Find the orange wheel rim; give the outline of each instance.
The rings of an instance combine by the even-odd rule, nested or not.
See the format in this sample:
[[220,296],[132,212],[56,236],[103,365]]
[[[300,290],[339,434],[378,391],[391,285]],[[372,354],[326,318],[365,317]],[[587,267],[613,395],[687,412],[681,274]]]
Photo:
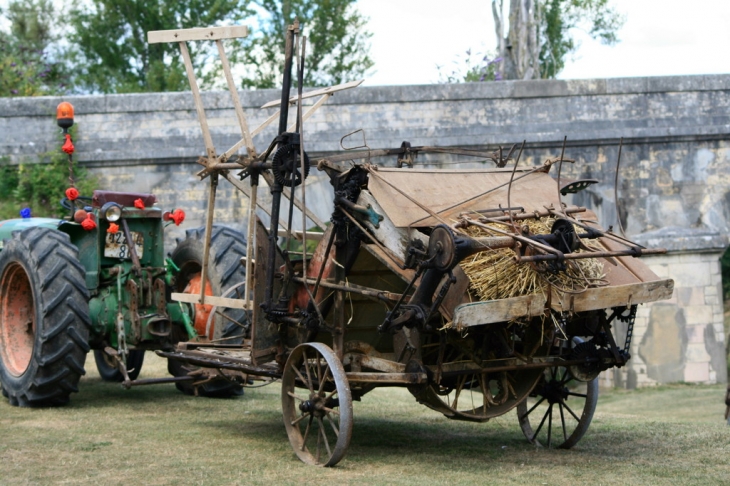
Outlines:
[[[194,316],[193,326],[199,336],[205,336],[207,323],[214,306],[210,305],[194,304],[195,318]],[[197,273],[192,276],[183,292],[196,295],[200,295],[202,284],[202,278],[201,273]],[[205,295],[213,295],[212,289],[210,281],[206,281]],[[214,326],[212,326],[207,337],[213,340],[214,330]]]
[[32,287],[25,269],[19,263],[9,264],[0,281],[0,351],[6,369],[14,376],[20,376],[26,371],[31,361],[34,346],[36,327]]

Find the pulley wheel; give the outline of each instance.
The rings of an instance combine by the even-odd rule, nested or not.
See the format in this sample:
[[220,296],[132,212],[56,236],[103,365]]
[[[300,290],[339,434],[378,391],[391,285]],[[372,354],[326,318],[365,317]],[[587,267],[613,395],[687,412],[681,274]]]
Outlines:
[[272,168],[275,178],[280,185],[289,187],[301,185],[303,178],[308,177],[310,165],[308,155],[304,152],[304,173],[302,176],[302,165],[300,155],[300,144],[286,144],[278,148],[272,159]]

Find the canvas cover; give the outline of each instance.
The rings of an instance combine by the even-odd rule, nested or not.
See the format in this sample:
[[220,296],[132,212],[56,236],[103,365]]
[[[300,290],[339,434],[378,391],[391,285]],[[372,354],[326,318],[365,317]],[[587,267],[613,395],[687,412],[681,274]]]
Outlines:
[[[508,207],[508,188],[513,169],[485,169],[481,170],[467,169],[391,169],[380,168],[375,172],[370,174],[368,188],[396,227],[430,227],[441,223],[418,205],[429,209],[450,224],[462,212]],[[550,205],[559,206],[557,182],[545,172],[532,172],[533,168],[515,171],[510,197],[510,207],[522,207],[527,212],[541,210]]]

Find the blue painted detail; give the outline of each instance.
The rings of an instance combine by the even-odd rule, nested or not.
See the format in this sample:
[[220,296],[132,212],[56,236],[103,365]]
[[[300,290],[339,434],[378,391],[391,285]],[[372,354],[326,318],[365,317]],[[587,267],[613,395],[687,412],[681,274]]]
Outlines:
[[375,228],[379,228],[379,224],[382,220],[383,222],[384,217],[376,212],[374,210],[370,204],[368,204],[366,214],[368,218],[371,223]]

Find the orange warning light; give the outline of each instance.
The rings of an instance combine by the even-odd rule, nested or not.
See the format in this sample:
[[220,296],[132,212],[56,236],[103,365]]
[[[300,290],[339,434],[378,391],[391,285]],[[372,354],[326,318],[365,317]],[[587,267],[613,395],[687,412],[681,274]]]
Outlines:
[[68,102],[61,102],[57,108],[57,124],[66,131],[69,128],[74,125],[74,108],[72,104]]

